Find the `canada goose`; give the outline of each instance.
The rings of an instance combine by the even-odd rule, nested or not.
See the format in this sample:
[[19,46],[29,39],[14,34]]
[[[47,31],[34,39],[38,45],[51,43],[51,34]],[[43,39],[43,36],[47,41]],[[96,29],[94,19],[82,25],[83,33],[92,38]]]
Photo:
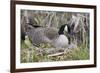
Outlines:
[[48,43],[52,45],[53,47],[58,48],[64,48],[68,46],[69,42],[68,37],[67,38],[65,34],[64,36],[64,30],[65,32],[69,32],[69,30],[70,30],[67,24],[61,26],[59,30],[57,28],[51,27],[36,27],[38,26],[34,27],[36,26],[32,27],[34,26],[28,24],[27,28],[26,32],[27,30],[27,34],[33,45],[37,45],[36,46],[42,43]]

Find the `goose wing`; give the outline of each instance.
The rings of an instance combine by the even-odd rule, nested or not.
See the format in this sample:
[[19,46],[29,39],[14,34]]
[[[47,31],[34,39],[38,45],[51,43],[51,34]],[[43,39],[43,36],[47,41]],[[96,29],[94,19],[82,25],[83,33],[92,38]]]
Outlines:
[[44,32],[45,36],[51,40],[55,39],[59,36],[58,31],[59,30],[53,27],[49,27],[51,28],[45,28],[45,31]]

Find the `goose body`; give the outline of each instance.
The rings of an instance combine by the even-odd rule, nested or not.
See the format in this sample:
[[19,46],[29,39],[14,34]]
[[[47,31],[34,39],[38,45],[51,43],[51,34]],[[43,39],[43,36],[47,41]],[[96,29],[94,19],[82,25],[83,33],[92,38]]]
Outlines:
[[60,35],[58,36],[60,37],[56,38],[57,39],[52,42],[54,47],[59,48],[64,48],[68,47],[68,38],[64,35]]
[[[68,38],[63,34],[63,32],[65,30],[65,28],[64,28],[65,26],[63,27],[63,30],[62,27],[59,30],[57,28],[54,28],[54,27],[46,27],[45,29],[44,27],[38,27],[38,28],[35,28],[29,25],[30,28],[28,29],[27,35],[28,35],[31,41],[31,40],[33,45],[38,45],[42,43],[48,43],[51,44],[53,47],[56,47],[56,48],[64,48],[68,46],[69,41],[68,41]],[[67,27],[66,27],[67,28]],[[66,29],[67,30],[67,29]],[[62,30],[62,31],[61,31]]]

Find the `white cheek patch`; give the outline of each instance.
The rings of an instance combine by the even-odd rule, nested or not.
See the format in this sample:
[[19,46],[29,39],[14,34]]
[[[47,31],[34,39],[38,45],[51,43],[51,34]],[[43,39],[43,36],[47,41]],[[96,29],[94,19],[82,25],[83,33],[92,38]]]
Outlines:
[[67,24],[64,29],[64,31],[68,32],[68,29]]

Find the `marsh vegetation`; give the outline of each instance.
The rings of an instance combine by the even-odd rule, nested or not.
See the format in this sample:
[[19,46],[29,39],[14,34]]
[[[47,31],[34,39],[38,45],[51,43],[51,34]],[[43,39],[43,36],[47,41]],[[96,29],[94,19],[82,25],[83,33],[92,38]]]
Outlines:
[[85,60],[89,59],[89,31],[90,33],[89,29],[90,25],[89,27],[89,13],[70,12],[48,11],[31,10],[21,10],[21,31],[24,31],[24,33],[27,33],[26,30],[28,24],[26,23],[31,23],[33,25],[45,27],[54,27],[58,29],[64,24],[68,24],[71,28],[70,31],[71,29],[70,35],[67,35],[67,33],[65,33],[66,37],[69,36],[70,38],[70,44],[69,44],[70,46],[66,48],[54,48],[51,44],[47,43],[45,44],[41,44],[37,46],[34,46],[31,41],[29,37],[26,37],[25,40],[22,40],[21,38],[21,49],[20,47],[21,53],[21,59],[20,59],[22,63],[37,62],[45,62],[58,61],[62,61],[79,60]]

